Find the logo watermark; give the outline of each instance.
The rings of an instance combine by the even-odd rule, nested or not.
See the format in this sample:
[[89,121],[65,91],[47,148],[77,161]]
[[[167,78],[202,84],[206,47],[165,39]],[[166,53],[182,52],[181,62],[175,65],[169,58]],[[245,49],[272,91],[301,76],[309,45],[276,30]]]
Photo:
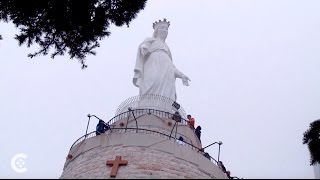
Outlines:
[[11,166],[14,171],[18,173],[25,173],[27,171],[26,164],[26,159],[28,156],[22,153],[21,153],[14,155],[11,160]]

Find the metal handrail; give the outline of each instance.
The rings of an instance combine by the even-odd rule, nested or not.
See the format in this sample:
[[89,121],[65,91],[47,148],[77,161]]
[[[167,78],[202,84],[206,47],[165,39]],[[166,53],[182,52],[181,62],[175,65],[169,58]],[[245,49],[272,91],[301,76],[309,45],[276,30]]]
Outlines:
[[[164,133],[153,130],[148,129],[136,128],[110,128],[110,133],[122,133],[131,132],[136,133],[149,132],[155,134],[157,134],[168,137],[168,139],[171,139],[178,140],[177,138],[170,136]],[[202,148],[199,148],[190,143],[183,141],[187,146],[192,148],[193,149],[197,150],[197,152],[201,152],[202,154]],[[86,139],[86,135],[84,135],[74,142],[70,149],[70,151],[73,147],[81,142]],[[92,131],[87,135],[87,139],[89,136],[90,138],[95,136],[95,132],[97,131]],[[210,161],[216,164],[217,166],[218,161],[213,158],[213,157],[209,155],[210,159]],[[81,141],[79,140],[84,139]]]
[[155,109],[156,107],[158,110],[173,111],[178,111],[182,117],[186,118],[186,114],[183,108],[180,105],[179,109],[173,109],[173,103],[175,103],[175,101],[169,98],[160,95],[154,94],[148,94],[144,95],[140,95],[132,97],[129,98],[122,102],[118,107],[115,114],[117,115],[122,113],[128,109],[129,107],[133,109],[149,108],[151,107]]
[[72,145],[70,149],[70,150],[76,145],[83,141],[87,138],[90,137],[90,138],[95,136],[92,136],[92,134],[93,134],[97,131],[93,131],[88,134],[86,134],[77,139]]

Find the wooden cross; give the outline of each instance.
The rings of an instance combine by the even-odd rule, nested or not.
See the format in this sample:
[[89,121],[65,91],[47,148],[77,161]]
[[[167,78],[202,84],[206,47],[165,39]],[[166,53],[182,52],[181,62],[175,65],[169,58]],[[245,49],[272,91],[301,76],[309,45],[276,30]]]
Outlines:
[[120,165],[127,165],[128,163],[128,161],[126,160],[121,160],[121,156],[116,156],[116,159],[114,160],[107,160],[106,165],[112,165],[112,169],[111,172],[110,177],[116,177],[118,169]]

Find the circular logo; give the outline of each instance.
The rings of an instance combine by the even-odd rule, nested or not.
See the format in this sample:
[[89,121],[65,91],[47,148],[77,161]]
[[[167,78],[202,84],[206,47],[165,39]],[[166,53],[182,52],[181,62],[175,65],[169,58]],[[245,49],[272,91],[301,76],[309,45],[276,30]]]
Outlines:
[[14,171],[18,173],[23,173],[27,171],[27,168],[25,167],[26,163],[26,159],[28,156],[22,153],[20,153],[13,156],[13,158],[11,160],[11,166]]

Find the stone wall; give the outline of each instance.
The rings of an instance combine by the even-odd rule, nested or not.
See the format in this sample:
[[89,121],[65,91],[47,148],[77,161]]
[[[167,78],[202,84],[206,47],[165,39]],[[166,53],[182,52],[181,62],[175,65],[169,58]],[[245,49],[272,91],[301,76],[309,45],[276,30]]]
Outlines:
[[126,134],[116,133],[105,134],[91,138],[73,148],[70,152],[73,158],[67,159],[64,170],[64,171],[60,178],[110,178],[111,166],[106,165],[106,160],[114,160],[116,156],[122,156],[122,160],[128,160],[128,165],[119,167],[117,178],[202,178],[226,178],[225,174],[212,162],[194,149],[187,146],[178,144],[174,139],[169,139],[165,137],[154,134],[143,134],[130,132],[124,133]]
[[62,178],[110,178],[111,166],[106,166],[106,161],[115,159],[116,155],[121,155],[123,160],[128,160],[128,165],[120,167],[117,174],[117,178],[211,178],[209,174],[206,174],[200,171],[197,166],[180,159],[174,158],[170,154],[142,147],[128,147],[124,148],[120,146],[117,147],[95,148],[80,156],[67,167],[61,177]]
[[[113,130],[101,135],[89,138],[81,142],[73,147],[68,154],[66,160],[61,178],[110,178],[111,166],[106,165],[106,160],[115,160],[116,156],[121,156],[123,160],[127,160],[128,164],[119,168],[116,178],[188,178],[192,178],[196,179],[201,178],[210,178],[227,179],[227,176],[216,166],[215,162],[206,158],[197,148],[201,148],[201,144],[190,128],[185,125],[178,125],[177,132],[171,131],[173,127],[168,125],[169,119],[160,118],[153,115],[144,115],[137,118],[138,127],[163,133],[167,135],[171,133],[183,136],[187,142],[193,144],[193,146],[177,143],[175,139],[161,134],[144,130],[138,132],[134,129],[123,130]],[[116,122],[111,127],[119,129],[121,121],[126,127],[135,127],[135,120],[127,118]]]

